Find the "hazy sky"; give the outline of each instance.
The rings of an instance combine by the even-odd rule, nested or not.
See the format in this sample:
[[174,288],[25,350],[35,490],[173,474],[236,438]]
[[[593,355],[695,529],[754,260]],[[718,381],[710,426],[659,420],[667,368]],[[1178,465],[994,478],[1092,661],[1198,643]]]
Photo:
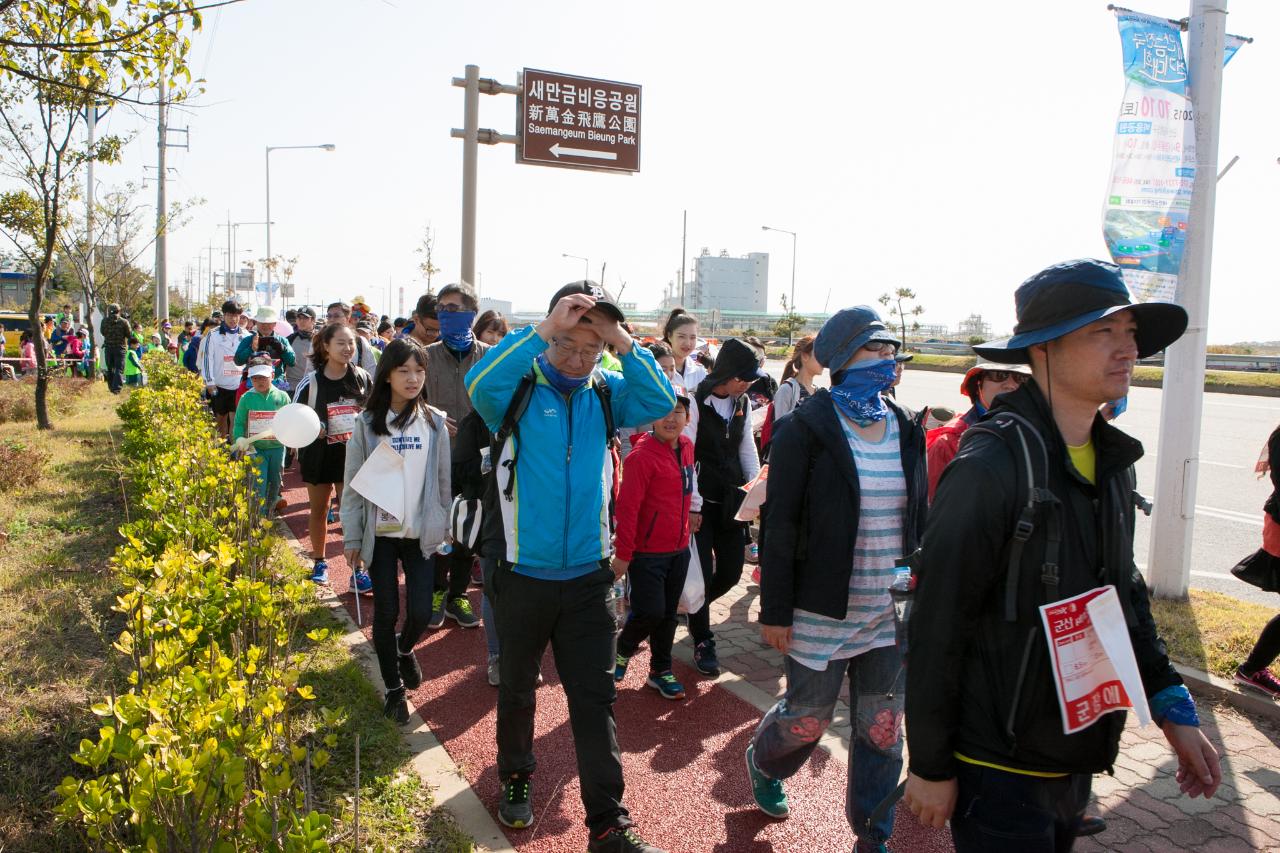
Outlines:
[[[462,123],[463,91],[449,84],[469,63],[507,84],[526,66],[643,85],[642,172],[627,177],[515,164],[513,146],[480,146],[478,262],[483,294],[538,308],[560,283],[582,276],[583,263],[561,253],[590,257],[593,278],[607,260],[606,285],[651,308],[680,266],[681,211],[688,209],[688,252],[771,253],[770,307],[790,288],[791,240],[760,225],[798,231],[797,304],[801,313],[871,301],[894,285],[914,286],[927,310],[924,321],[951,324],[975,310],[1006,332],[1013,323],[1012,290],[1047,263],[1105,253],[1100,222],[1123,79],[1117,25],[1103,2],[991,3],[431,3],[412,0],[254,0],[209,14],[195,42],[193,71],[207,80],[207,92],[170,123],[191,128],[191,151],[171,150],[170,199],[204,197],[190,224],[170,239],[169,275],[178,284],[201,252],[227,245],[219,222],[264,220],[264,146],[334,143],[338,150],[272,153],[272,252],[300,258],[294,280],[314,303],[359,294],[394,315],[401,285],[408,309],[423,287],[414,251],[428,222],[437,232],[437,286],[459,275],[462,143],[448,134]],[[1240,161],[1218,187],[1210,341],[1279,338],[1275,269],[1265,259],[1277,214],[1265,204],[1280,197],[1280,125],[1273,106],[1280,73],[1280,5],[1270,0],[1231,3],[1228,31],[1255,37],[1226,68],[1220,164],[1239,154]],[[107,122],[115,132],[139,131],[122,165],[99,172],[105,185],[136,179],[155,160],[154,125],[120,109]],[[481,126],[514,132],[514,96],[482,96]],[[242,226],[237,247],[265,255],[264,228]],[[1174,17],[1187,15],[1189,3],[1149,0],[1139,10]]]

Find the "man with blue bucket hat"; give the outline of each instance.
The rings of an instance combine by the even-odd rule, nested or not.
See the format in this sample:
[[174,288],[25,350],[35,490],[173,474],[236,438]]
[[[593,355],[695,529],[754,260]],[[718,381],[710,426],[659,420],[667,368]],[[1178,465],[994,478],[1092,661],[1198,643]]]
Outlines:
[[925,825],[940,827],[948,820],[958,853],[990,850],[1048,853],[1071,850],[1089,794],[1092,774],[1112,770],[1125,720],[1124,711],[1083,716],[1060,696],[1042,606],[1114,586],[1150,712],[1177,755],[1179,787],[1186,795],[1211,797],[1222,780],[1217,752],[1200,731],[1194,703],[1168,658],[1151,616],[1145,582],[1133,563],[1132,544],[1137,493],[1133,466],[1143,453],[1141,444],[1100,417],[1099,406],[1127,394],[1136,360],[1163,350],[1186,331],[1187,312],[1173,303],[1132,303],[1117,266],[1092,259],[1054,264],[1025,281],[1015,293],[1017,323],[1013,337],[974,348],[989,362],[1032,365],[1032,380],[997,398],[988,416],[965,432],[958,454],[942,475],[916,565],[918,584],[911,624],[906,708],[910,763],[904,801]]

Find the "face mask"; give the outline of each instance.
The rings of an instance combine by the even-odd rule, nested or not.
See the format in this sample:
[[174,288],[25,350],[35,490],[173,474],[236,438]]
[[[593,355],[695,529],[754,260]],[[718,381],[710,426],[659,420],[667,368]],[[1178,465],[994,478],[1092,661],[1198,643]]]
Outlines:
[[551,365],[544,352],[537,357],[537,364],[549,383],[561,393],[566,395],[581,387],[589,379],[590,375],[579,377],[571,377],[564,374]]
[[833,375],[833,384],[830,391],[832,399],[839,409],[861,426],[865,426],[888,417],[888,408],[880,395],[893,385],[896,372],[894,359],[883,359],[859,362]]
[[438,316],[440,324],[440,337],[448,348],[456,352],[463,353],[470,349],[474,340],[471,327],[477,313],[472,311],[439,311]]

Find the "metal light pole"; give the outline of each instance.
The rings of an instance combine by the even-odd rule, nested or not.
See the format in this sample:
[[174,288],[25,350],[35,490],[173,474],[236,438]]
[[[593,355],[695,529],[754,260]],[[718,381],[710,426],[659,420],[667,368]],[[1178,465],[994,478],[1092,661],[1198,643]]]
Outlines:
[[562,258],[570,258],[584,261],[584,280],[589,280],[589,273],[590,263],[588,258],[567,253],[562,253]]
[[1158,466],[1148,565],[1151,589],[1157,596],[1183,598],[1188,590],[1203,407],[1205,363],[1216,189],[1226,11],[1226,0],[1193,0],[1189,25],[1189,65],[1195,126],[1196,167],[1185,252],[1176,290],[1176,302],[1185,308],[1190,318],[1187,332],[1166,352],[1158,450]]
[[266,298],[267,304],[271,303],[272,293],[273,265],[271,261],[271,229],[270,200],[270,154],[274,150],[320,149],[330,152],[336,150],[336,145],[329,143],[324,144],[312,145],[265,146],[265,164],[266,214],[265,218],[266,228],[266,248],[268,283]]
[[789,306],[788,329],[788,345],[792,346],[794,335],[794,324],[792,320],[796,312],[795,298],[796,245],[797,241],[797,233],[789,230],[767,226],[762,226],[763,231],[773,231],[788,234],[792,237],[793,245],[791,287]]

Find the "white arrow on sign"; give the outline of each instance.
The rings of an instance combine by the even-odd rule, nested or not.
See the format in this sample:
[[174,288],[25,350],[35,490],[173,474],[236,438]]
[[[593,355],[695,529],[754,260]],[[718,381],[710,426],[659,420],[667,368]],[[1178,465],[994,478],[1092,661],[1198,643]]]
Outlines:
[[591,150],[563,147],[557,142],[549,150],[552,155],[558,158],[562,155],[607,160],[617,160],[617,156],[616,152],[612,152]]

